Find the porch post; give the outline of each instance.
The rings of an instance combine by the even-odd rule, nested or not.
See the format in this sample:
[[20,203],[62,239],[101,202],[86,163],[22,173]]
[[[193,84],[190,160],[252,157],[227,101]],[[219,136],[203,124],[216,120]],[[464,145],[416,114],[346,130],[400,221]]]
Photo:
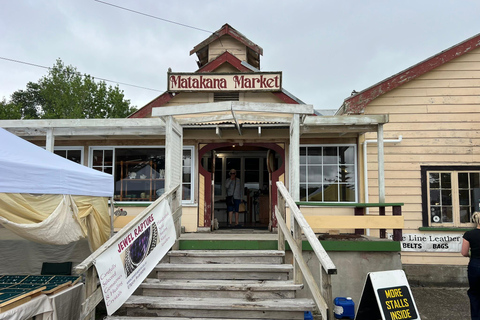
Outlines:
[[378,175],[379,197],[379,203],[385,203],[385,187],[384,164],[384,143],[383,128],[383,124],[378,124],[377,134],[378,146]]
[[53,128],[47,128],[46,133],[46,150],[50,152],[54,152],[54,139]]
[[299,165],[299,158],[300,154],[299,150],[300,146],[300,114],[293,114],[293,118],[291,122],[290,129],[290,137],[289,160],[289,192],[295,202],[300,200],[299,190],[300,191],[299,184],[300,186]]
[[166,128],[165,151],[165,192],[167,192],[171,189],[182,183],[182,175],[183,153],[183,128],[174,120],[172,116],[165,117]]

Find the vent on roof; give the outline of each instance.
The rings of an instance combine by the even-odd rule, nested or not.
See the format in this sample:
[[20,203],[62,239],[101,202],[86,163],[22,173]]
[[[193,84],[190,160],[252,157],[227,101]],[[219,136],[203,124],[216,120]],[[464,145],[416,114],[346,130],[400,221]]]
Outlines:
[[214,102],[229,101],[239,101],[239,92],[221,92],[217,93],[214,93]]

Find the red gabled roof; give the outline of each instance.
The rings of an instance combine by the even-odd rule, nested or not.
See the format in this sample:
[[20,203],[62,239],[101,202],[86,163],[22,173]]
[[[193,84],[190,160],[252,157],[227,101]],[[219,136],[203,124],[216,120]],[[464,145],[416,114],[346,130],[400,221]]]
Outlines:
[[213,71],[225,63],[228,63],[238,70],[242,72],[244,72],[253,71],[242,64],[242,61],[227,51],[225,51],[225,52],[216,58],[200,68],[196,71],[201,73],[206,72],[211,72]]
[[[222,65],[226,63],[231,65],[240,72],[253,72],[255,71],[242,64],[242,61],[232,54],[227,51],[195,71],[199,73],[208,72],[213,72]],[[196,48],[200,47],[200,49],[224,34],[228,34],[234,37],[238,40],[244,43],[253,50],[260,54],[263,54],[263,49],[254,44],[234,29],[227,24],[225,24],[222,28],[200,44],[195,47]],[[172,92],[167,91],[156,98],[149,103],[132,114],[127,118],[145,118],[151,116],[152,108],[156,107],[160,107],[166,104],[175,96],[181,94],[181,92],[176,94]],[[283,90],[279,92],[271,92],[273,94],[286,103],[295,104],[303,103],[291,95],[283,91]],[[191,54],[195,52],[195,48],[191,53]]]
[[242,34],[228,24],[224,24],[220,29],[215,32],[208,38],[197,45],[190,51],[190,55],[199,51],[203,48],[219,38],[224,35],[229,35],[242,43],[246,46],[254,51],[260,55],[263,55],[263,49],[251,41]]
[[476,48],[480,47],[480,34],[479,34],[462,42],[427,59],[405,70],[382,81],[346,99],[338,113],[345,114],[357,114],[362,113],[367,105],[376,98],[434,69]]
[[146,118],[151,117],[152,112],[152,108],[157,107],[163,106],[164,105],[174,97],[174,94],[167,91],[162,94],[143,107],[138,110],[126,118]]

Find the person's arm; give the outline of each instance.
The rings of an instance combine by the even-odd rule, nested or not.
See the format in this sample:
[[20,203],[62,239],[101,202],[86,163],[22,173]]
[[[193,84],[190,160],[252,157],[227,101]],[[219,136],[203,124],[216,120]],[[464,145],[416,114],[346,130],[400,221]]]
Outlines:
[[462,247],[461,250],[461,254],[465,257],[469,257],[470,243],[465,239],[463,239]]

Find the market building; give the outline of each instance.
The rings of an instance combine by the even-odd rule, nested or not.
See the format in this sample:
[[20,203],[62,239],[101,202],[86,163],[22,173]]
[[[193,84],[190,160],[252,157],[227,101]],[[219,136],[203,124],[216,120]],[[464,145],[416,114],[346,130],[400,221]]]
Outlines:
[[[301,204],[302,213],[316,221],[322,216],[328,216],[323,228],[315,227],[315,232],[338,234],[355,233],[378,237],[399,234],[392,228],[383,229],[374,224],[357,227],[347,221],[354,214],[386,215],[402,215],[400,227],[408,240],[402,241],[402,262],[414,272],[417,266],[427,265],[464,267],[467,261],[455,246],[464,231],[472,226],[468,217],[480,206],[480,167],[478,89],[480,82],[480,35],[469,39],[371,87],[349,97],[335,115],[324,115],[282,88],[282,71],[259,71],[263,49],[227,24],[189,51],[197,56],[199,69],[193,72],[168,72],[168,87],[166,91],[126,119],[56,120],[0,120],[0,126],[51,151],[95,169],[115,175],[115,205],[129,214],[121,219],[124,223],[161,195],[180,176],[183,193],[182,225],[186,232],[213,232],[217,229],[229,229],[225,201],[225,182],[230,169],[238,170],[244,191],[245,211],[240,216],[242,227],[276,230],[277,226],[274,210],[277,200],[277,181],[283,182],[294,199]],[[453,281],[465,276],[459,273],[446,280]]]

